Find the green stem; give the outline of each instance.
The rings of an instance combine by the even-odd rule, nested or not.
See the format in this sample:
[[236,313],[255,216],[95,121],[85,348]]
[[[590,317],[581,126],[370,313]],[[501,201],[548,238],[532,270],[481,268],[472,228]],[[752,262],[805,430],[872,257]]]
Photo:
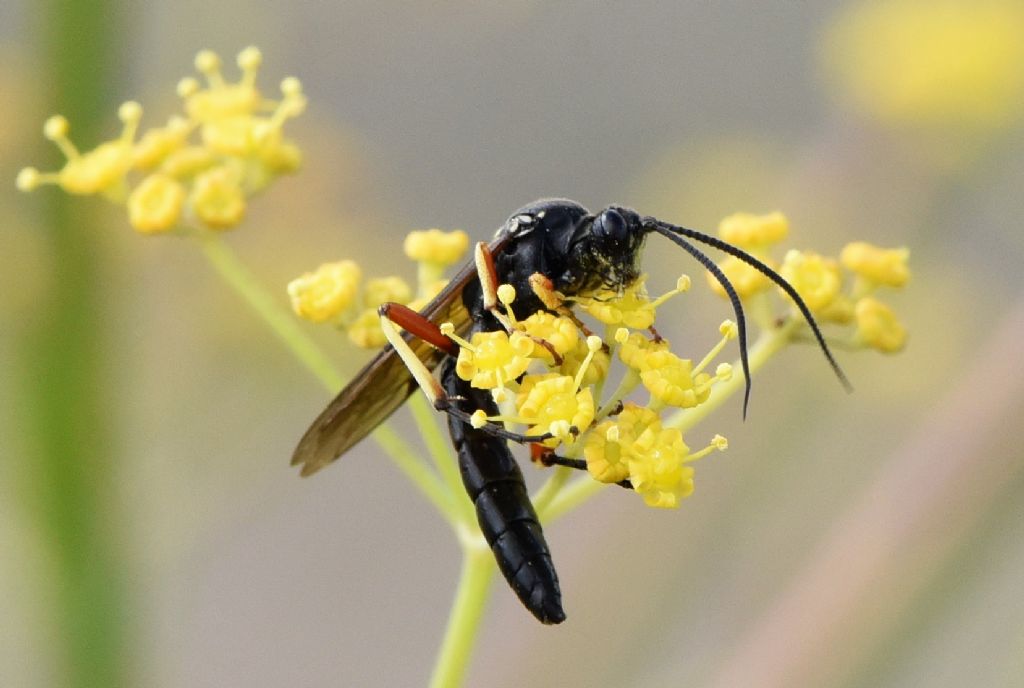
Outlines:
[[430,684],[431,688],[454,688],[462,684],[468,664],[478,636],[479,627],[491,588],[490,584],[496,570],[493,555],[477,531],[470,535],[467,531],[460,537],[463,553],[462,567],[457,591]]
[[438,412],[433,409],[422,395],[416,393],[409,403],[409,406],[435,466],[445,483],[450,498],[455,502],[454,507],[461,513],[461,518],[451,521],[452,525],[475,523],[475,516],[471,501],[462,497],[465,493],[456,460],[453,455],[451,443],[440,431],[438,425]]
[[[51,567],[30,583],[40,589],[47,629],[47,672],[54,683],[68,688],[129,685],[135,667],[137,634],[133,633],[131,563],[123,529],[127,524],[118,501],[118,465],[123,461],[113,440],[118,416],[113,406],[111,343],[109,333],[109,266],[104,235],[107,230],[90,202],[47,192],[37,235],[52,271],[30,318],[24,319],[23,364],[11,368],[24,387],[15,411],[25,415],[19,425],[26,433],[24,468],[30,491],[25,495]],[[120,38],[128,33],[118,2],[51,0],[33,6],[32,23],[40,32],[25,43],[33,48],[46,111],[66,114],[80,143],[98,141],[117,106],[111,107]],[[49,143],[38,159],[54,159]],[[16,323],[4,323],[7,333],[19,331]],[[3,556],[18,557],[5,546]],[[4,455],[4,463],[17,457]]]
[[205,256],[219,274],[253,309],[271,328],[304,365],[334,394],[344,385],[344,380],[331,362],[305,333],[294,316],[283,309],[272,296],[268,294],[222,239],[219,235],[209,231],[198,231],[193,234],[198,240]]
[[[198,239],[204,254],[216,271],[235,292],[241,296],[278,336],[281,340],[331,393],[337,392],[344,384],[343,378],[331,362],[301,328],[295,318],[268,293],[218,235],[207,231],[192,234]],[[461,514],[450,490],[422,461],[414,448],[406,442],[388,424],[381,424],[372,434],[373,438],[448,521],[454,523],[461,521]]]

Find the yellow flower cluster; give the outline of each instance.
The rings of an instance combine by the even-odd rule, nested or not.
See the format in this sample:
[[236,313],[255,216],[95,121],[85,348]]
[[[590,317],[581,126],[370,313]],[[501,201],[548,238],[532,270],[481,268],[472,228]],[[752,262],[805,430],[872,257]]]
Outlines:
[[124,126],[119,136],[83,153],[70,141],[68,121],[57,114],[44,124],[44,135],[60,148],[67,160],[61,170],[45,173],[26,167],[18,174],[17,187],[26,192],[45,184],[57,185],[68,193],[85,195],[100,194],[127,208],[130,225],[142,235],[173,232],[183,221],[214,230],[231,229],[244,219],[248,197],[263,189],[278,176],[296,171],[302,159],[299,149],[282,135],[285,122],[303,112],[307,103],[299,81],[291,76],[281,81],[281,100],[266,100],[255,86],[262,57],[258,49],[250,46],[239,53],[237,60],[242,75],[236,84],[224,81],[219,57],[211,51],[201,51],[194,62],[207,84],[190,77],[179,82],[178,93],[183,100],[184,114],[171,117],[166,125],[149,129],[136,141],[143,110],[137,102],[125,102],[117,112]]
[[[773,259],[770,252],[788,234],[788,220],[778,212],[762,216],[742,214],[725,218],[719,228],[719,236],[743,248],[777,270],[782,277],[792,285],[820,322],[854,327],[843,343],[852,347],[867,347],[888,353],[898,352],[905,347],[907,332],[890,307],[874,296],[879,288],[902,288],[910,280],[909,250],[905,248],[881,248],[865,242],[848,243],[842,250],[838,260],[811,251],[789,250],[780,264]],[[766,302],[772,283],[754,268],[729,257],[719,265],[755,314],[772,313]],[[724,296],[725,292],[709,272],[708,281],[716,292]]]
[[[603,482],[628,481],[649,506],[674,507],[693,490],[693,469],[686,464],[712,450],[690,453],[678,429],[661,427],[660,413],[668,407],[691,408],[707,401],[716,381],[730,379],[732,366],[720,364],[713,375],[703,372],[727,341],[736,338],[735,326],[722,327],[723,339],[698,365],[671,352],[667,341],[643,334],[652,325],[658,302],[688,288],[689,280],[681,277],[675,290],[658,300],[650,301],[639,284],[618,296],[602,294],[600,298],[580,299],[582,309],[599,320],[606,319],[608,339],[583,335],[574,319],[541,311],[518,323],[512,318],[512,331],[475,333],[469,342],[453,337],[461,346],[455,372],[474,387],[490,390],[496,401],[503,404],[503,414],[489,419],[481,411],[473,418],[478,426],[493,420],[524,426],[523,432],[529,436],[551,435],[540,444],[570,460],[582,455],[592,477]],[[611,371],[612,355],[616,352],[626,367],[622,384],[599,406],[596,402]],[[649,397],[646,407],[624,401],[626,397],[645,389]],[[504,284],[502,304],[511,305],[510,288]],[[632,331],[627,327],[612,327],[627,320],[642,331]],[[651,313],[651,318],[631,319],[640,311]],[[724,441],[717,439],[713,448],[724,448]],[[552,351],[563,357],[556,365]]]
[[[405,255],[420,264],[419,280],[415,293],[406,281],[396,275],[362,280],[362,272],[357,264],[350,260],[327,263],[291,281],[287,288],[293,310],[299,317],[316,323],[329,322],[344,330],[352,343],[363,348],[379,348],[387,342],[380,327],[377,309],[382,303],[395,302],[419,311],[445,286],[444,269],[461,260],[468,247],[468,236],[460,230],[448,232],[433,229],[421,232],[412,232],[405,244]],[[527,340],[526,347],[530,351],[534,344]]]

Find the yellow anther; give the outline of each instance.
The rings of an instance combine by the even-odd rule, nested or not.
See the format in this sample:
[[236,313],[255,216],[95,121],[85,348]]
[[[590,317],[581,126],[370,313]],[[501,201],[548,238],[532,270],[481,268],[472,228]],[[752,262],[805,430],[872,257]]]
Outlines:
[[135,125],[140,121],[143,113],[141,105],[137,102],[133,101],[126,101],[119,107],[118,114],[119,119],[126,125]]
[[220,73],[221,61],[219,56],[211,50],[202,50],[197,53],[194,62],[195,69],[206,76],[212,86],[222,85],[222,78]]
[[238,67],[242,70],[244,79],[249,85],[253,84],[257,72],[262,62],[262,54],[258,47],[252,46],[248,46],[238,53],[236,60]]
[[178,81],[176,88],[176,92],[179,97],[183,98],[187,98],[198,92],[201,88],[201,86],[197,79],[193,77],[185,77]]
[[676,287],[676,291],[680,293],[685,293],[690,289],[692,282],[691,278],[688,275],[684,274],[677,279]]
[[498,299],[503,305],[508,306],[512,304],[516,297],[516,292],[514,287],[510,284],[502,284],[496,290]]
[[281,81],[280,88],[283,95],[287,97],[292,97],[302,95],[303,91],[301,81],[295,77],[287,77]]
[[480,429],[487,425],[488,419],[484,411],[478,409],[471,414],[470,421],[471,426],[476,429]]
[[560,440],[564,441],[571,436],[571,426],[568,421],[560,419],[554,421],[549,425],[548,432],[556,438]]
[[47,119],[44,124],[43,131],[45,137],[50,140],[56,142],[66,137],[69,131],[69,124],[66,118],[60,115],[54,115]]
[[156,234],[173,229],[179,220],[186,196],[186,189],[171,177],[161,174],[154,174],[147,177],[133,190],[128,199],[129,222],[135,230],[143,234]]
[[721,435],[717,434],[711,439],[710,443],[713,447],[719,451],[724,451],[728,448],[729,444],[727,438]]
[[35,190],[42,182],[42,176],[36,168],[32,167],[25,167],[20,170],[16,179],[16,187],[19,191],[28,192]]
[[725,319],[719,327],[719,332],[729,341],[738,337],[738,327],[736,323],[730,319]]
[[730,363],[724,362],[716,366],[715,377],[723,382],[731,379],[733,372],[733,367]]
[[589,335],[586,340],[588,350],[592,353],[595,353],[601,350],[603,346],[603,342],[599,336],[593,335]]
[[630,336],[630,333],[628,329],[623,327],[619,327],[615,332],[613,337],[616,343],[621,344],[619,345],[626,343]]
[[605,440],[610,443],[618,443],[620,440],[620,430],[618,424],[611,424],[607,429],[605,433]]
[[498,404],[503,403],[508,400],[509,396],[507,388],[503,387],[497,387],[493,389],[492,388],[491,393],[492,399]]

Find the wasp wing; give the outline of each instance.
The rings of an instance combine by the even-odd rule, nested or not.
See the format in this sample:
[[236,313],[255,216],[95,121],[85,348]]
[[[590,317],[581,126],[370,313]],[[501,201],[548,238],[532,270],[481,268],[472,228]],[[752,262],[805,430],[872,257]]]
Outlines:
[[[332,462],[357,444],[400,407],[416,388],[415,379],[390,344],[376,355],[329,404],[307,430],[294,451],[291,465],[302,465],[301,476],[310,475]],[[463,334],[469,329],[470,317],[462,302],[461,295],[466,285],[478,277],[474,261],[468,261],[438,295],[419,312],[434,323],[452,322],[457,333]],[[418,357],[433,371],[445,355],[418,338],[405,334],[405,338]],[[505,245],[505,239],[497,239],[488,246],[493,255]]]

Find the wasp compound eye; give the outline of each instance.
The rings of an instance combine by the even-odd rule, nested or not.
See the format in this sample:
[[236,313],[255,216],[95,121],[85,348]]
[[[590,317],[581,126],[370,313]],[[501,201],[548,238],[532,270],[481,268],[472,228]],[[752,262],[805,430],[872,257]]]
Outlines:
[[620,213],[615,209],[610,208],[603,211],[595,218],[593,226],[593,232],[596,236],[607,239],[617,243],[623,243],[627,241],[629,234],[629,230],[626,221]]

